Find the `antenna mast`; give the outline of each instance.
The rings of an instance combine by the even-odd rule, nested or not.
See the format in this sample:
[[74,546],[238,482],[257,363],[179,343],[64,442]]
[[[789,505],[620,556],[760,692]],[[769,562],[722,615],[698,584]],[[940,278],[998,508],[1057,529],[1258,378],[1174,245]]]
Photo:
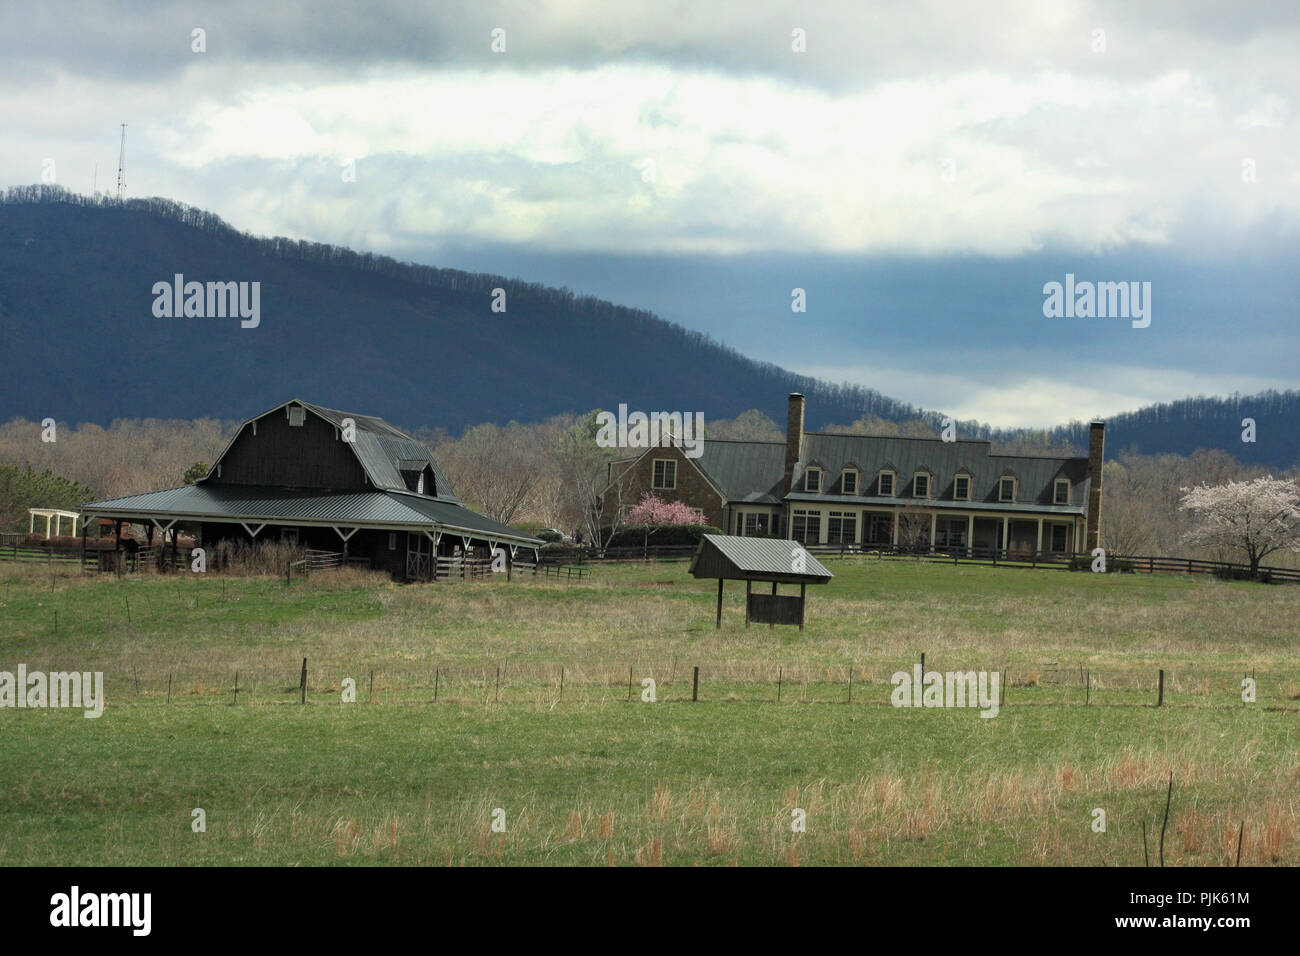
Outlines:
[[127,124],[123,123],[121,126],[121,141],[119,159],[119,164],[117,182],[117,199],[123,200],[126,186],[125,175],[125,144],[126,128]]

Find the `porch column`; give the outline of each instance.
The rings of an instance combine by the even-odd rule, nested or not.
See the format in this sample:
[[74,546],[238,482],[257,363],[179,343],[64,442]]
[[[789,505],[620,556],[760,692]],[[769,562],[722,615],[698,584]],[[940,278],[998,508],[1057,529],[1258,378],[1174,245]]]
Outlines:
[[932,512],[930,516],[929,543],[930,550],[933,551],[935,543],[937,520],[937,512]]
[[898,542],[898,523],[899,515],[897,510],[894,509],[892,519],[891,545],[896,547]]
[[46,530],[45,535],[48,539],[51,535],[51,519],[52,515],[46,512],[45,517]]
[[1043,520],[1040,516],[1037,521],[1037,540],[1036,551],[1041,553],[1042,549],[1043,535]]
[[967,552],[967,556],[971,556],[973,545],[974,515],[973,513],[968,516],[968,532],[966,542]]
[[1001,550],[1007,550],[1009,546],[1009,518],[1004,516],[1002,520],[1001,546]]

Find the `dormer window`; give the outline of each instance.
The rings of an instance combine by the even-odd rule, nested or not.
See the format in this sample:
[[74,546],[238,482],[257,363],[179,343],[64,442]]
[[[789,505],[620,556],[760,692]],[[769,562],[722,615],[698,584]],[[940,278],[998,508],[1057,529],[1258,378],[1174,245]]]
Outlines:
[[1001,477],[999,484],[999,501],[1004,502],[1014,502],[1016,493],[1016,479],[1013,477]]
[[970,475],[956,475],[954,482],[954,500],[970,500]]
[[841,484],[841,489],[843,494],[848,495],[856,495],[858,487],[858,472],[851,469],[847,469],[842,473]]
[[819,468],[808,468],[805,474],[805,491],[812,493],[819,493],[821,489],[822,470]]
[[305,408],[302,406],[295,405],[287,407],[288,420],[288,424],[293,427],[302,427],[305,422]]
[[424,473],[422,472],[419,476],[417,484],[417,493],[422,495],[426,493],[425,490],[426,486]]
[[1053,503],[1057,505],[1068,505],[1070,501],[1070,483],[1068,479],[1057,479],[1054,484],[1054,492]]
[[918,498],[929,498],[930,478],[929,473],[919,472],[914,475],[913,490],[913,497]]
[[895,472],[887,470],[880,472],[878,479],[878,492],[880,496],[887,496],[891,497],[895,495]]

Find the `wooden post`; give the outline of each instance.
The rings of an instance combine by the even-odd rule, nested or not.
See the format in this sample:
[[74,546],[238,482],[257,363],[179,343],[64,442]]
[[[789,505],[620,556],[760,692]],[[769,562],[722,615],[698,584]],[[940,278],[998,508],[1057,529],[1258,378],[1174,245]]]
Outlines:
[[[773,580],[771,588],[771,592],[772,596],[776,596],[777,592],[777,582]],[[774,630],[774,623],[769,623],[769,630]]]
[[563,697],[565,678],[565,669],[562,664],[561,672],[560,687],[560,692],[559,694],[561,701]]
[[373,696],[374,675],[374,671],[372,667],[369,677],[368,703],[372,702]]
[[628,692],[627,700],[630,702],[632,698],[633,672],[633,668],[631,664],[629,667]]
[[302,663],[300,679],[300,703],[305,705],[305,694],[307,683],[307,659],[305,656]]
[[805,599],[806,591],[806,583],[800,583],[800,590],[799,623],[799,629],[802,633],[804,629],[805,619],[805,609],[806,603]]
[[1164,681],[1165,673],[1163,669],[1160,669],[1158,679],[1158,692],[1157,707],[1162,706],[1163,702],[1164,686]]
[[237,705],[238,689],[238,676],[239,672],[236,671],[235,679],[234,692],[234,704]]
[[692,700],[693,702],[698,701],[699,671],[698,664],[693,669],[693,691]]
[[745,627],[750,628],[750,599],[752,587],[752,583],[748,578],[746,582],[745,619]]
[[167,696],[166,703],[170,704],[170,700],[172,685],[172,676],[169,671],[168,682]]
[[716,622],[715,629],[720,629],[721,624],[722,612],[723,591],[724,579],[719,576],[718,583],[718,594],[717,601]]
[[853,671],[852,664],[850,664],[848,674],[848,698],[847,703],[852,704],[852,691]]
[[1090,669],[1085,671],[1086,691],[1086,697],[1085,704],[1090,706]]
[[783,674],[782,672],[782,668],[779,664],[778,675],[778,695],[777,700],[779,704],[781,699],[782,679]]

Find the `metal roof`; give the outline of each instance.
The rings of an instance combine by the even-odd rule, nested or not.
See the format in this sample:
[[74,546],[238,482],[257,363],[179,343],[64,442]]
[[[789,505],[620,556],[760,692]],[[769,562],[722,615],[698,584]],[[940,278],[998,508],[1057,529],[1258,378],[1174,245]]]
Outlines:
[[255,521],[276,524],[312,524],[349,527],[373,527],[442,528],[539,547],[544,542],[454,503],[405,491],[383,491],[339,493],[239,485],[207,484],[192,485],[85,504],[77,509],[83,515],[172,519],[217,522]]
[[[799,544],[787,539],[779,539],[706,534],[702,538],[689,570],[696,577],[756,579],[814,583],[821,583],[829,580],[835,576]],[[794,571],[795,557],[802,557],[803,570]],[[722,563],[711,560],[711,550],[721,557]],[[735,573],[726,573],[728,568]]]
[[693,460],[730,502],[779,504],[783,488],[785,443],[780,443],[705,439],[700,457]]
[[[805,435],[802,455],[792,480],[791,497],[826,502],[845,502],[858,497],[838,494],[845,466],[852,463],[860,470],[859,491],[862,501],[896,506],[914,503],[936,506],[947,500],[955,506],[978,508],[981,503],[995,506],[997,510],[1024,510],[1015,506],[1074,514],[1085,514],[1089,487],[1088,458],[992,455],[990,441],[946,441],[935,439],[858,436],[810,432]],[[825,470],[821,493],[808,493],[803,486],[804,472],[812,461]],[[879,472],[887,466],[896,471],[895,497],[875,495]],[[1018,478],[1016,501],[1004,503],[998,500],[998,480],[1005,475]],[[1055,478],[1068,478],[1072,484],[1070,505],[1054,506],[1053,487]],[[954,477],[964,469],[971,477],[971,501],[953,498]],[[927,470],[932,476],[929,498],[912,498],[914,473]]]
[[[380,418],[332,409],[294,398],[256,416],[240,428],[217,460],[218,465],[250,422],[260,420],[290,405],[300,405],[339,429],[344,427],[344,421],[350,419],[355,427],[355,440],[349,444],[372,486],[378,489],[397,491],[408,490],[401,470],[417,470],[427,464],[434,473],[436,498],[461,504],[445,475],[441,471],[425,445]],[[216,471],[216,464],[200,483]]]

